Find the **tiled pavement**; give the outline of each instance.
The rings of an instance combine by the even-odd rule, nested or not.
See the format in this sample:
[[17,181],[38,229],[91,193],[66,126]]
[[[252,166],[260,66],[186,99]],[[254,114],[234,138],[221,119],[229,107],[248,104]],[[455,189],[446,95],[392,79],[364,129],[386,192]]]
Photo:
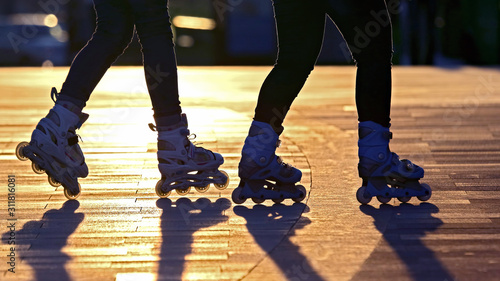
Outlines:
[[[238,185],[237,168],[240,151],[250,123],[260,84],[270,69],[266,67],[180,67],[181,102],[190,122],[190,128],[202,146],[222,153],[226,161],[223,167],[232,179],[228,189],[219,191],[212,187],[206,194],[193,191],[187,196],[172,195],[169,199],[158,199],[153,190],[159,175],[156,166],[156,137],[148,128],[152,113],[141,68],[114,68],[110,70],[96,90],[85,111],[92,116],[79,132],[90,171],[89,177],[81,180],[82,194],[78,201],[66,201],[61,188],[55,189],[48,185],[46,177],[32,172],[29,162],[18,161],[12,152],[19,141],[28,140],[35,125],[52,105],[49,95],[50,87],[62,84],[68,68],[0,68],[0,180],[0,213],[2,241],[0,245],[0,280],[378,280],[500,280],[500,72],[496,69],[474,68],[443,69],[426,67],[394,68],[393,127],[391,149],[425,167],[425,181],[432,186],[434,193],[428,204],[414,199],[402,205],[396,200],[381,206],[375,199],[367,206],[360,206],[354,197],[361,180],[357,177],[356,117],[353,94],[355,69],[351,67],[317,67],[294,104],[286,122],[279,153],[285,160],[301,169],[304,174],[302,183],[310,193],[302,204],[293,204],[288,200],[282,205],[255,205],[250,200],[238,207],[230,201],[231,192]],[[8,224],[8,175],[16,175],[15,220],[15,274],[8,271],[10,250]]]

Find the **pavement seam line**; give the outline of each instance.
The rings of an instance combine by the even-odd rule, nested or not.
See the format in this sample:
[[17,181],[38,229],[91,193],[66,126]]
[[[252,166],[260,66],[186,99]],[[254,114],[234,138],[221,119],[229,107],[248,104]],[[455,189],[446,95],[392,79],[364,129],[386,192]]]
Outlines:
[[280,246],[285,238],[289,236],[290,232],[293,230],[300,219],[301,218],[304,211],[308,206],[307,205],[312,189],[312,172],[308,157],[306,156],[300,146],[299,146],[294,142],[290,140],[289,140],[291,143],[299,148],[299,150],[306,160],[310,173],[309,178],[310,176],[310,183],[309,192],[308,192],[306,201],[304,203],[304,207],[301,212],[300,215],[294,223],[288,230],[286,234],[282,236],[280,240],[273,249],[272,249],[267,253],[251,268],[249,270],[244,276],[239,279],[236,280],[240,281],[243,280],[256,268],[267,258]]

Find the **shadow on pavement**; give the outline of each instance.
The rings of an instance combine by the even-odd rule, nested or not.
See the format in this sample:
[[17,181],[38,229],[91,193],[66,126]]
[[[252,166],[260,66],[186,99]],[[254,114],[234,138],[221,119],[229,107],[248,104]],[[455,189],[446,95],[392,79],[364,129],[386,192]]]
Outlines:
[[[162,210],[161,221],[162,243],[159,258],[157,281],[164,280],[184,280],[183,275],[185,268],[186,257],[193,252],[194,233],[201,229],[213,226],[228,220],[228,216],[223,213],[231,206],[231,202],[225,198],[220,198],[212,203],[208,198],[202,198],[198,199],[194,202],[187,198],[180,198],[176,200],[175,204],[167,198],[157,200],[156,206]],[[202,251],[209,251],[211,250],[203,247]]]
[[[422,240],[426,233],[432,232],[438,229],[444,223],[439,219],[431,215],[440,211],[436,205],[428,203],[422,203],[418,205],[404,204],[397,206],[382,204],[379,209],[369,205],[364,205],[360,206],[360,210],[367,215],[373,217],[376,229],[382,234],[384,239],[370,255],[356,275],[352,280],[381,280],[387,278],[395,278],[396,275],[401,280],[417,280],[426,281],[431,280],[448,281],[455,280],[452,275],[440,261],[433,251],[426,246]],[[402,276],[390,268],[398,268],[399,262],[403,262],[406,267],[406,274]],[[387,251],[386,243],[388,244],[395,255]]]
[[324,280],[313,268],[310,261],[300,252],[300,247],[294,244],[290,239],[295,235],[295,231],[302,228],[311,223],[309,219],[305,217],[301,217],[301,214],[308,212],[308,207],[302,203],[296,203],[290,206],[279,204],[275,204],[271,206],[256,205],[251,209],[245,206],[235,206],[233,210],[235,214],[246,219],[246,225],[248,230],[253,236],[255,240],[281,270],[288,280]]
[[[22,252],[18,252],[22,262],[30,265],[34,272],[33,280],[40,281],[50,280],[67,281],[71,280],[70,276],[65,268],[65,264],[71,260],[71,257],[62,252],[62,248],[66,246],[68,238],[77,228],[84,219],[84,213],[74,213],[79,208],[80,204],[77,200],[69,200],[64,203],[60,209],[53,209],[44,213],[43,218],[39,221],[30,221],[25,224],[22,229],[16,231],[16,248],[27,244],[30,250],[23,248]],[[2,239],[4,243],[9,234],[4,232]]]

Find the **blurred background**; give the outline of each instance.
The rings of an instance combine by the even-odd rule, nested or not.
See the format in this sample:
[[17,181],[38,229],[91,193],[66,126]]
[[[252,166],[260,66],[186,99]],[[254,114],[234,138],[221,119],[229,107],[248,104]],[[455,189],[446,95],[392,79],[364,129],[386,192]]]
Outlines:
[[[394,33],[394,64],[405,65],[428,65],[449,66],[465,64],[484,65],[500,65],[500,0],[390,0],[397,3],[398,10],[392,14]],[[169,9],[174,33],[179,65],[270,65],[274,63],[276,52],[276,40],[272,5],[270,0],[169,0]],[[2,0],[0,6],[0,66],[41,66],[70,65],[73,58],[89,39],[95,27],[95,16],[92,0],[20,0],[12,1]],[[328,21],[321,55],[317,64],[353,64],[341,49],[343,45],[342,38],[332,22]],[[115,65],[141,65],[140,46],[136,38]]]

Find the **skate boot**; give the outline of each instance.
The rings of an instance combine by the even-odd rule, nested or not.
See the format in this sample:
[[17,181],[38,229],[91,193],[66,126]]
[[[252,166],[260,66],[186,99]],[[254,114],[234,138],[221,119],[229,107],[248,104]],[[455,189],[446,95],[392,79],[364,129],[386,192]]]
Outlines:
[[391,198],[395,198],[404,203],[408,202],[415,195],[420,201],[426,201],[430,199],[432,192],[430,187],[426,184],[420,184],[419,181],[424,175],[424,170],[418,166],[405,159],[400,160],[398,155],[389,151],[389,142],[392,138],[392,134],[389,129],[371,121],[359,122],[359,141],[358,141],[360,161],[358,165],[359,175],[363,181],[362,185],[358,190],[356,194],[357,200],[363,204],[368,204],[375,195],[379,201],[384,204],[389,202]]
[[251,198],[253,202],[258,204],[263,202],[267,199],[271,199],[276,203],[280,203],[285,199],[289,198],[296,202],[302,201],[306,196],[306,189],[301,185],[294,185],[301,180],[302,175],[301,171],[283,162],[275,153],[276,149],[280,143],[278,135],[269,124],[257,121],[253,121],[251,126],[242,151],[242,157],[239,166],[239,176],[241,179],[239,186],[232,192],[232,199],[234,203],[241,204],[245,202],[247,198]]
[[159,163],[158,167],[162,177],[158,182],[155,189],[158,196],[162,198],[168,197],[174,188],[179,195],[184,195],[190,192],[191,187],[195,187],[197,191],[202,193],[207,191],[211,182],[219,190],[225,189],[229,183],[229,178],[226,172],[218,170],[219,166],[223,164],[224,160],[222,156],[209,150],[194,145],[189,139],[190,133],[188,129],[188,125],[186,115],[182,113],[182,120],[177,124],[167,127],[157,127],[149,123],[151,130],[158,131],[158,150],[157,154]]
[[[85,162],[84,156],[78,143],[79,137],[75,131],[88,119],[88,114],[83,113],[75,114],[81,110],[65,107],[59,104],[55,104],[46,117],[39,122],[32,134],[30,142],[23,142],[19,143],[16,149],[16,155],[18,159],[24,161],[28,159],[32,161],[32,168],[35,173],[40,174],[47,173],[49,184],[55,187],[62,185],[64,188],[64,194],[67,199],[74,200],[80,195],[81,188],[77,179],[78,177],[85,178],[88,174],[88,168]],[[53,88],[51,94],[52,98],[55,102],[54,96],[57,96],[57,90]]]

